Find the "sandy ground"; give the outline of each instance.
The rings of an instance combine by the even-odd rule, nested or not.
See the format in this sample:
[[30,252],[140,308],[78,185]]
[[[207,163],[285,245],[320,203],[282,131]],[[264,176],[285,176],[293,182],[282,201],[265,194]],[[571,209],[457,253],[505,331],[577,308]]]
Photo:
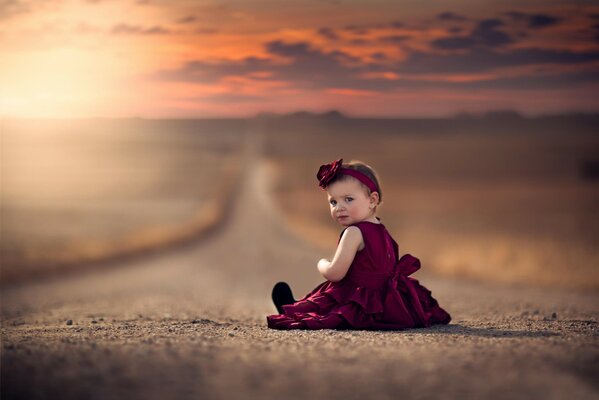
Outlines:
[[273,284],[281,279],[289,282],[298,298],[322,281],[315,268],[317,259],[327,256],[290,233],[268,195],[268,165],[260,160],[261,141],[251,140],[247,150],[248,166],[245,179],[228,217],[211,237],[183,248],[123,263],[114,268],[2,288],[2,328],[1,389],[2,399],[85,399],[244,398],[274,399],[325,396],[335,399],[416,399],[420,398],[475,399],[590,399],[599,398],[599,344],[598,338],[599,294],[589,292],[582,293],[438,279],[419,272],[415,275],[453,316],[451,325],[403,331],[277,331],[267,329],[265,315],[276,313],[269,296]]

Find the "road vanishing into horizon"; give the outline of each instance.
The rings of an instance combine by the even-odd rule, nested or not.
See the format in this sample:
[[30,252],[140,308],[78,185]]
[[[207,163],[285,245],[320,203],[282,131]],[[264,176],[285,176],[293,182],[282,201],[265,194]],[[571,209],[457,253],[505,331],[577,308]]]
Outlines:
[[522,286],[511,286],[433,277],[420,281],[453,317],[451,325],[401,331],[277,331],[266,328],[266,315],[277,313],[270,299],[271,288],[279,279],[290,283],[298,299],[324,280],[316,271],[316,260],[328,256],[292,233],[269,193],[273,167],[261,155],[266,136],[258,130],[249,130],[246,136],[243,173],[235,196],[218,229],[196,242],[152,255],[118,262],[110,266],[2,288],[2,324],[1,393],[3,399],[154,399],[177,398],[227,399],[299,399],[322,396],[333,399],[421,399],[428,398],[461,399],[599,399],[598,294]]

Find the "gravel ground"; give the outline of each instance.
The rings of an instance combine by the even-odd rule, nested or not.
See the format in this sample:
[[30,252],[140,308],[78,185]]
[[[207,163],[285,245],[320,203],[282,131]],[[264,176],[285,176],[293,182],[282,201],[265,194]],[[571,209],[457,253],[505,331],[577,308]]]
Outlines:
[[508,286],[436,278],[423,271],[415,275],[453,316],[451,325],[401,331],[279,331],[267,329],[265,316],[276,312],[270,301],[270,289],[277,280],[287,280],[298,298],[321,282],[314,264],[322,255],[287,231],[279,215],[267,197],[268,165],[253,159],[228,223],[203,242],[110,268],[8,287],[2,289],[1,395],[3,399],[140,399],[189,398],[216,399],[245,398],[304,398],[323,395],[333,399],[395,398],[500,399],[599,399],[599,344],[598,338],[599,294],[591,292],[578,293],[521,286]]
[[495,287],[427,279],[434,294],[443,300],[455,319],[450,325],[402,331],[277,331],[266,328],[264,318],[272,306],[244,293],[234,301],[219,301],[202,290],[192,291],[193,285],[172,286],[158,297],[142,292],[119,294],[76,304],[60,301],[37,311],[21,312],[2,321],[2,398],[210,398],[301,398],[324,395],[334,398],[398,398],[430,398],[441,394],[445,398],[571,398],[590,399],[599,397],[597,323],[596,296],[546,292],[535,289]]

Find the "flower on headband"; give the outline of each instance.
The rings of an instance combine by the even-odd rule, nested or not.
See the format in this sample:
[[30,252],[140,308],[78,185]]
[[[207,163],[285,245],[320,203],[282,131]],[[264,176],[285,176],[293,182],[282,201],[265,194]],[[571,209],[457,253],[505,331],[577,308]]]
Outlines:
[[339,159],[329,164],[325,164],[320,166],[319,170],[316,176],[319,181],[319,186],[324,190],[330,181],[331,182],[336,175],[338,171],[342,164],[343,159]]

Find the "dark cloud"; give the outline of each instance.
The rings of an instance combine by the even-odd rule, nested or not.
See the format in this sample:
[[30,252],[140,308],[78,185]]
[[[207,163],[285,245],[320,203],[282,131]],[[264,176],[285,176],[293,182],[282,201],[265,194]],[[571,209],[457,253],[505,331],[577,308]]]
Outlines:
[[[575,52],[541,49],[519,49],[508,52],[497,52],[482,48],[477,48],[464,54],[437,54],[418,52],[411,53],[407,59],[392,67],[375,62],[371,63],[360,62],[354,57],[339,51],[324,52],[314,48],[307,43],[286,43],[279,41],[266,43],[266,49],[270,54],[290,59],[288,64],[275,63],[273,59],[249,57],[239,61],[223,61],[212,63],[201,61],[190,62],[178,70],[161,72],[155,76],[159,79],[215,83],[228,76],[245,76],[257,80],[274,80],[291,82],[295,87],[307,89],[319,89],[335,87],[362,90],[386,91],[398,88],[441,87],[486,88],[539,88],[582,83],[586,81],[596,81],[598,73],[572,73],[552,77],[535,74],[514,78],[502,78],[473,82],[452,82],[427,81],[411,79],[405,74],[462,74],[486,72],[501,67],[529,66],[547,64],[582,64],[599,60],[599,52],[573,53]],[[365,73],[395,72],[403,78],[398,80],[378,79],[361,79]],[[373,59],[388,62],[383,54],[373,53]],[[269,76],[255,75],[256,72],[269,72]]]
[[471,36],[480,42],[480,44],[491,47],[497,47],[512,43],[513,39],[508,35],[502,31],[497,30],[496,28],[503,26],[503,22],[497,19],[488,19],[479,22],[478,26],[474,30]]
[[578,88],[590,84],[599,84],[599,72],[595,71],[586,71],[582,72],[571,72],[546,75],[537,74],[514,77],[501,77],[488,79],[454,82],[456,81],[430,80],[416,80],[408,78],[404,78],[392,81],[386,80],[374,80],[369,82],[369,89],[383,92],[388,90],[407,89],[434,89],[457,90],[490,90],[525,91],[539,91],[559,89]]
[[232,93],[224,93],[220,94],[216,94],[203,96],[197,96],[189,98],[182,98],[179,100],[200,102],[223,103],[239,103],[252,102],[259,101],[267,99],[267,97],[261,96],[251,95],[247,95]]
[[[176,70],[170,70],[160,71],[153,77],[163,80],[178,81],[197,82],[214,83],[227,76],[236,76],[245,75],[261,71],[268,71],[276,67],[270,59],[253,57],[248,57],[239,61],[221,61],[217,62],[195,61],[188,62],[182,67]],[[264,78],[257,77],[255,79],[259,80]]]
[[545,64],[582,64],[599,60],[599,51],[589,52],[573,52],[566,50],[559,50],[532,48],[517,49],[506,52],[499,52],[483,48],[474,48],[467,52],[456,54],[438,54],[419,52],[413,52],[399,67],[399,72],[418,73],[474,73],[490,71],[498,68]]
[[447,29],[448,32],[453,34],[457,34],[463,32],[464,30],[464,28],[463,27],[459,27],[455,26],[456,27],[451,27]]
[[380,41],[388,43],[401,43],[411,38],[409,37],[411,36],[403,35],[391,35],[389,36],[384,36],[380,38],[379,37]]
[[452,36],[450,37],[442,38],[434,40],[431,44],[435,47],[441,49],[450,50],[454,50],[465,49],[470,48],[474,46],[478,43],[476,39],[468,36]]
[[452,12],[444,12],[437,15],[437,18],[441,20],[448,21],[465,21],[468,19],[467,18]]
[[559,18],[553,17],[552,16],[537,14],[539,15],[535,15],[531,16],[529,23],[529,26],[533,28],[540,28],[555,25],[563,19]]
[[341,51],[334,51],[325,53],[311,47],[309,43],[305,42],[287,44],[281,41],[274,41],[266,43],[265,47],[270,54],[291,58],[299,65],[310,70],[316,71],[320,70],[327,71],[339,63],[346,62],[352,62],[359,63],[360,59]]
[[432,46],[439,49],[450,50],[459,50],[468,49],[476,47],[500,47],[514,42],[513,38],[497,28],[501,27],[505,24],[499,19],[486,19],[479,22],[469,35],[463,36],[451,36],[437,39],[431,42]]
[[345,30],[358,35],[365,35],[369,33],[370,31],[369,27],[353,25],[349,25],[342,28]]
[[564,89],[578,87],[591,83],[599,83],[599,72],[595,71],[585,71],[581,72],[572,72],[559,74],[545,75],[531,75],[515,77],[502,77],[495,79],[476,81],[454,83],[450,82],[440,85],[448,88],[452,87],[464,89],[492,89],[516,91],[529,90]]
[[[411,78],[410,76],[428,74],[441,75],[482,73],[504,68],[549,65],[580,65],[583,69],[586,64],[599,61],[599,51],[578,52],[545,48],[520,48],[512,49],[505,45],[513,42],[512,38],[501,30],[505,25],[501,19],[485,19],[477,22],[468,35],[447,37],[437,40],[435,48],[463,50],[459,52],[427,52],[408,49],[407,57],[393,65],[384,53],[373,52],[368,63],[343,51],[325,51],[308,42],[287,42],[276,40],[264,44],[268,57],[247,57],[241,60],[223,60],[210,62],[205,60],[190,61],[177,70],[163,71],[156,74],[156,79],[216,83],[230,76],[242,76],[259,81],[287,81],[296,88],[311,90],[334,88],[377,91],[382,92],[404,88],[521,89],[542,89],[580,85],[586,82],[597,82],[599,73],[589,72],[568,73],[551,75],[534,73],[517,77],[500,77],[486,80],[463,82],[450,82]],[[380,39],[398,42],[408,40],[408,36],[395,35]],[[384,79],[382,73],[394,72],[401,78],[396,80]],[[233,101],[231,95],[222,95],[222,102]],[[282,58],[288,59],[283,65],[275,59]],[[367,80],[367,76],[380,76],[381,78]],[[238,101],[251,101],[251,98],[243,97]]]
[[294,82],[295,86],[309,88],[334,86],[338,84],[349,85],[356,80],[351,77],[354,71],[361,71],[363,67],[354,68],[344,65],[348,63],[358,63],[360,60],[341,51],[323,52],[313,48],[307,42],[293,43],[285,43],[281,41],[274,41],[265,44],[266,49],[271,55],[283,57],[290,59],[290,64],[282,65],[269,58],[248,57],[240,61],[224,61],[213,63],[198,61],[189,62],[182,69],[171,71],[163,71],[156,74],[159,79],[192,81],[201,82],[215,82],[227,76],[247,76],[253,73],[268,71],[272,76],[267,78],[257,75],[252,79],[261,80],[282,80]]
[[322,27],[324,28],[320,28],[317,32],[320,36],[322,36],[330,40],[337,40],[340,38],[339,37],[335,31],[330,28],[326,27]]
[[273,41],[266,44],[265,48],[266,47],[269,53],[282,56],[294,58],[303,58],[310,54],[315,52],[310,48],[309,43],[305,42],[296,43],[290,44],[285,43],[281,41]]
[[353,39],[349,42],[353,45],[360,46],[367,45],[371,44],[371,41],[363,39]]
[[599,84],[599,71],[580,71],[578,72],[570,72],[551,74],[536,74],[513,77],[500,77],[489,79],[476,80],[455,82],[456,81],[430,80],[416,80],[405,78],[396,81],[376,82],[382,87],[378,90],[385,90],[382,86],[388,87],[390,86],[394,89],[406,88],[407,89],[436,89],[459,90],[496,90],[521,91],[542,91],[550,89],[561,89],[576,88],[591,84]]
[[186,24],[195,22],[197,19],[195,16],[191,15],[180,18],[175,22],[181,24]]
[[349,25],[344,26],[342,29],[356,35],[365,35],[370,33],[374,30],[385,30],[390,28],[395,29],[401,29],[406,27],[405,23],[396,20],[388,23],[373,24]]
[[215,29],[205,28],[199,28],[194,30],[194,33],[201,34],[214,34],[218,32],[219,31]]
[[515,20],[524,21],[527,23],[528,27],[535,29],[542,28],[555,25],[562,21],[564,18],[555,17],[550,15],[544,14],[531,14],[514,11],[507,12],[504,14]]
[[484,19],[479,22],[478,25],[477,29],[481,29],[479,30],[484,31],[492,30],[496,28],[504,25],[504,24],[501,20],[497,19]]
[[[405,76],[398,80],[378,79],[358,79],[357,72],[382,72],[381,69],[368,66],[356,68],[335,64],[334,69],[319,74],[309,73],[296,66],[280,67],[271,65],[271,71],[273,75],[272,79],[290,81],[294,87],[309,90],[320,90],[330,88],[338,88],[384,92],[400,89],[435,89],[468,90],[493,89],[500,90],[542,90],[579,87],[589,83],[599,83],[599,72],[589,72],[569,73],[550,75],[532,75],[516,77],[502,77],[477,81],[457,82],[434,80],[411,79]],[[241,69],[241,65],[236,66],[222,64],[210,66],[197,64],[187,68],[187,74],[183,71],[176,71],[177,76],[171,76],[169,79],[206,82],[206,70],[216,78],[224,77],[226,73]],[[262,100],[259,96],[224,94],[201,97],[196,100],[223,102],[244,102]],[[247,67],[243,72],[257,71],[258,69]],[[271,78],[260,78],[260,80],[267,80]]]
[[114,26],[111,30],[111,34],[122,34],[145,35],[158,35],[169,34],[173,32],[168,29],[164,28],[160,26],[156,26],[147,28],[143,27],[125,24],[119,24]]
[[375,52],[375,53],[370,54],[371,58],[382,61],[385,60],[389,59],[388,58],[386,54],[381,52]]

